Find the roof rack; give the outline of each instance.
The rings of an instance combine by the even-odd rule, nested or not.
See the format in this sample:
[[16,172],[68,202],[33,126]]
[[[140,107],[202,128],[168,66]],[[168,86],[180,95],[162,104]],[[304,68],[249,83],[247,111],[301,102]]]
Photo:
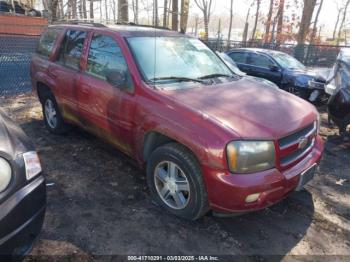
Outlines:
[[62,19],[64,20],[59,20],[54,22],[53,24],[55,25],[64,24],[81,25],[85,25],[97,27],[106,27],[106,25],[104,23],[100,22],[96,22],[92,19],[93,20],[79,20],[73,19],[75,20],[67,19]]
[[131,22],[116,22],[108,20],[103,20],[85,19],[64,19],[56,21],[53,24],[55,25],[62,24],[85,25],[97,27],[108,27],[108,25],[116,25],[135,26],[149,28],[154,28],[158,29],[169,30],[170,32],[171,29],[167,27],[138,24]]

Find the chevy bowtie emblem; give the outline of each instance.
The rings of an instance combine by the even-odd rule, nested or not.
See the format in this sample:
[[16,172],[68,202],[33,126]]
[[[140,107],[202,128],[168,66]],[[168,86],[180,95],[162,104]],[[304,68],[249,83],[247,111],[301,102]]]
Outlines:
[[299,141],[298,146],[299,149],[303,149],[307,146],[308,142],[308,138],[304,137],[303,139],[302,137]]

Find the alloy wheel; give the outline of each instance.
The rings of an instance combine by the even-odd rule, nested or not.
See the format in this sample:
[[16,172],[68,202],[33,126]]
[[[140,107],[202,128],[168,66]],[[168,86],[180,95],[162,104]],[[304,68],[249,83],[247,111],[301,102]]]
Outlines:
[[53,102],[49,99],[47,99],[45,103],[45,114],[46,120],[50,128],[55,129],[57,126],[57,113]]
[[157,192],[160,197],[165,204],[174,209],[181,209],[185,208],[188,204],[190,199],[190,185],[185,173],[181,169],[180,167],[173,162],[169,161],[163,161],[156,166],[154,173],[154,180]]

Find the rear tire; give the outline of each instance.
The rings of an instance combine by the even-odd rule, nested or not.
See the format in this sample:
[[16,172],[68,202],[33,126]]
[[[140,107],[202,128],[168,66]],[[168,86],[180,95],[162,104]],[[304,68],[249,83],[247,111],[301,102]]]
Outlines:
[[69,126],[65,123],[61,114],[55,98],[54,96],[50,91],[43,96],[42,101],[42,106],[44,121],[48,130],[52,133],[60,135],[67,133],[69,130]]
[[147,180],[151,195],[158,205],[162,207],[170,213],[189,220],[194,220],[198,219],[207,213],[209,209],[206,190],[199,164],[194,156],[188,149],[181,145],[176,143],[170,143],[156,149],[151,155],[147,163]]

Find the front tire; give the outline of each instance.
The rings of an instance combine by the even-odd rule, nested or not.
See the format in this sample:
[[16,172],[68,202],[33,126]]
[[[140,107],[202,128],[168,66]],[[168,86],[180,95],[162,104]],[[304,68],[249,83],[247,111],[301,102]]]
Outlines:
[[59,109],[55,98],[51,93],[47,93],[44,97],[42,101],[42,109],[43,111],[44,121],[49,131],[52,133],[61,135],[66,133],[69,131],[69,127],[64,121]]
[[158,205],[162,207],[170,213],[183,218],[191,220],[195,220],[201,217],[207,213],[209,209],[206,190],[198,162],[191,152],[183,146],[175,143],[171,143],[157,148],[151,155],[147,164],[147,180],[151,195]]

